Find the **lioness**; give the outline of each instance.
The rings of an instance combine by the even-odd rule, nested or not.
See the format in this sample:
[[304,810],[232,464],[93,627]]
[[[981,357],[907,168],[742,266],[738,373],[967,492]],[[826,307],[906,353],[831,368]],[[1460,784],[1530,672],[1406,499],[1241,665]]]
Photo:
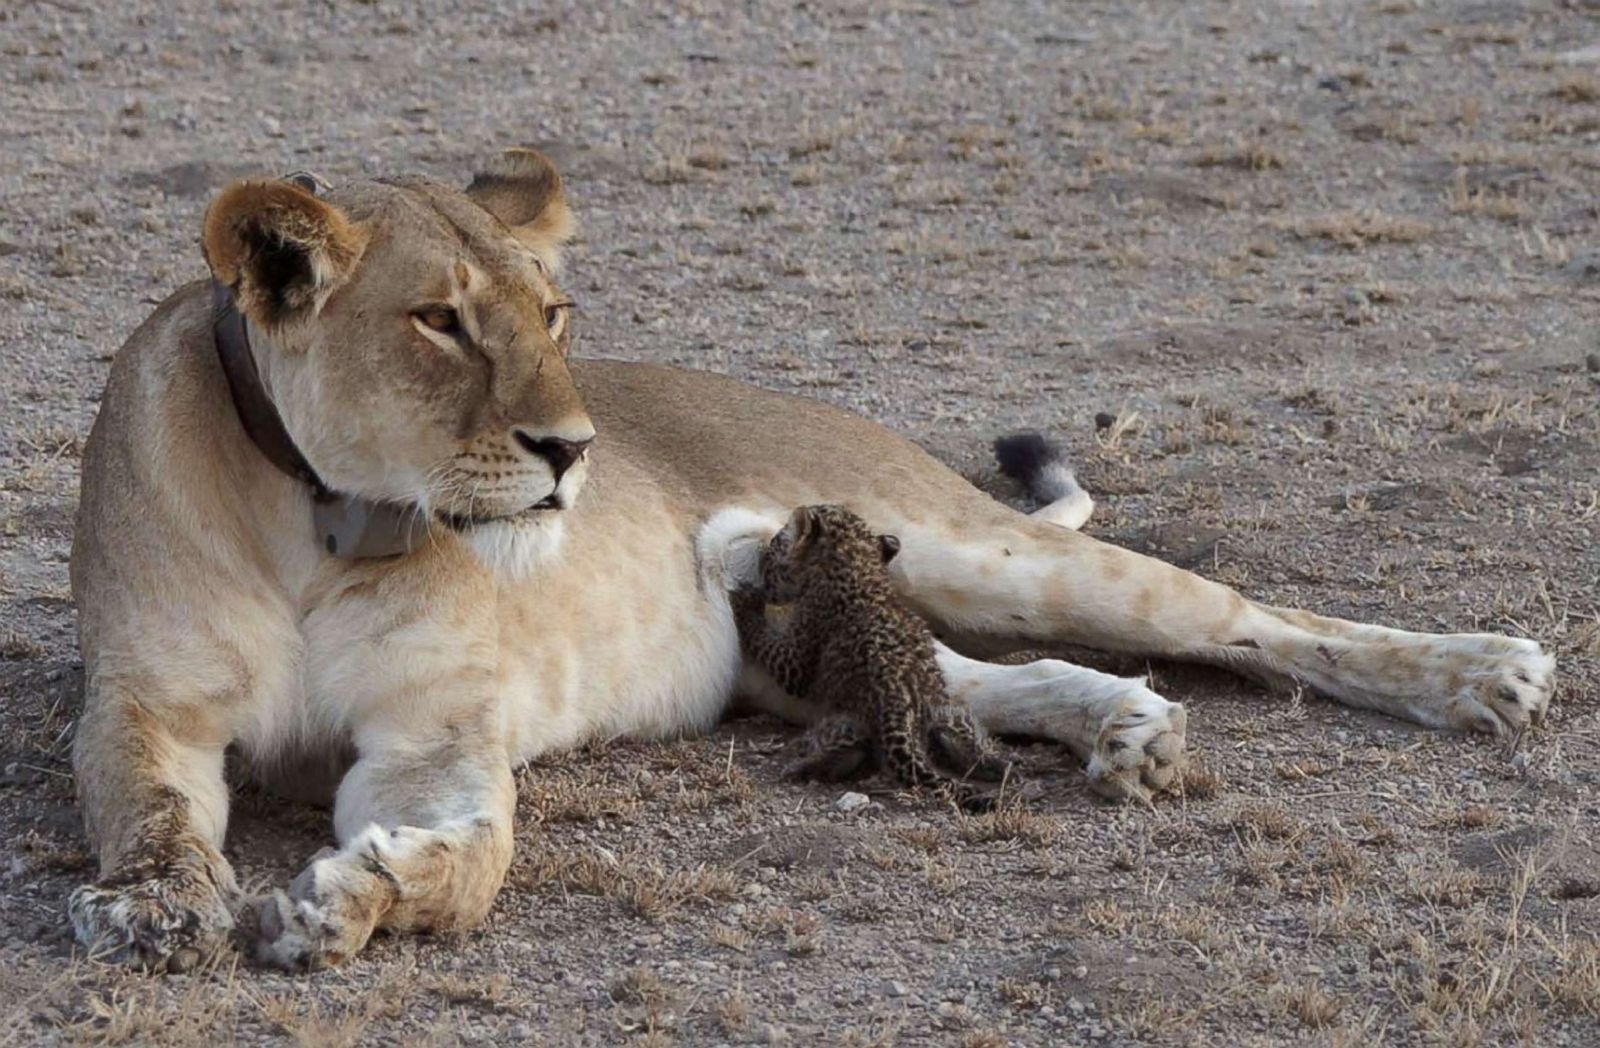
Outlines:
[[[1053,661],[996,667],[956,653],[1056,640],[1213,663],[1430,725],[1497,732],[1539,719],[1551,695],[1553,663],[1534,642],[1487,635],[1420,635],[1264,606],[1189,573],[998,504],[910,443],[849,412],[684,369],[567,359],[573,319],[553,277],[572,224],[555,168],[534,151],[509,152],[462,190],[422,179],[361,182],[319,197],[310,181],[239,181],[219,193],[204,217],[201,246],[215,282],[188,285],[161,305],[119,352],[87,449],[72,565],[88,689],[73,756],[101,878],[72,894],[69,914],[81,943],[150,967],[186,968],[226,939],[239,899],[234,874],[220,852],[229,814],[223,755],[231,746],[259,779],[300,795],[324,777],[340,846],[260,905],[255,954],[282,967],[338,964],[374,932],[470,927],[490,908],[512,857],[513,766],[545,751],[611,735],[658,736],[709,729],[732,699],[742,670],[727,591],[706,564],[799,503],[839,502],[904,542],[892,570],[905,599],[947,639],[938,656],[949,688],[988,730],[1053,736],[1077,750],[1101,790],[1133,793],[1167,786],[1183,746],[1184,711],[1142,684]],[[321,515],[336,506],[389,507],[395,531],[413,536],[404,555],[347,558]],[[761,701],[796,719],[811,711],[768,690]]]

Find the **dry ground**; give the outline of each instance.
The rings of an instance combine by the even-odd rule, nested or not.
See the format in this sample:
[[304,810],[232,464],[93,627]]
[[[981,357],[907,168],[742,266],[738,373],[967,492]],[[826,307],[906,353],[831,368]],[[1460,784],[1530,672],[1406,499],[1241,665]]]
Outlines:
[[[0,5],[0,197],[0,1043],[477,1042],[511,1038],[553,1044],[1600,1043],[1600,543],[1600,47],[1600,11],[1593,1],[915,3],[896,0],[656,4],[274,4],[25,0]],[[65,571],[80,449],[112,352],[155,301],[204,270],[194,240],[204,199],[231,173],[311,167],[334,179],[419,170],[462,179],[475,156],[528,140],[551,145],[588,230],[572,261],[581,353],[688,363],[855,406],[911,433],[976,476],[989,438],[1019,424],[1051,429],[1072,443],[1102,511],[1089,530],[1195,566],[1267,600],[1420,628],[1513,630],[1550,644],[1564,674],[1550,724],[1516,744],[1446,735],[1176,667],[1154,666],[1159,688],[1189,703],[1196,773],[1185,795],[1143,810],[1098,804],[1052,746],[1018,750],[1048,793],[1031,814],[967,821],[885,792],[863,812],[835,812],[833,791],[779,782],[776,723],[741,721],[706,739],[568,753],[526,770],[516,871],[487,927],[456,941],[381,941],[345,970],[299,978],[230,967],[202,976],[147,980],[77,959],[63,927],[64,894],[88,875],[65,756],[81,685]],[[282,884],[328,833],[324,814],[245,793],[229,852],[249,882]]]

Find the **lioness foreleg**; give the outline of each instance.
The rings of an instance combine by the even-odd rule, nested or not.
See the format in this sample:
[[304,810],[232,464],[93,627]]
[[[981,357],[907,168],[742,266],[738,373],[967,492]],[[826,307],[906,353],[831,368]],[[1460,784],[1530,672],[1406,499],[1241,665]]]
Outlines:
[[219,851],[227,823],[228,795],[222,772],[226,739],[209,732],[203,709],[147,703],[115,688],[92,686],[74,741],[74,762],[86,828],[99,854],[101,877],[73,891],[67,908],[77,939],[97,957],[155,969],[185,971],[214,953],[225,943],[234,923],[231,908],[238,892],[233,871]]
[[490,737],[463,733],[435,743],[393,739],[361,757],[341,785],[336,801],[335,828],[342,847],[324,851],[297,877],[286,893],[280,890],[260,903],[257,958],[284,968],[315,968],[339,964],[364,946],[374,931],[419,932],[462,930],[481,923],[495,899],[511,861],[515,788],[505,749]]
[[1020,665],[999,665],[965,657],[940,643],[935,651],[951,696],[963,702],[987,732],[1047,737],[1065,744],[1083,763],[1092,789],[1111,799],[1145,798],[1170,786],[1183,765],[1186,724],[1185,708],[1156,694],[1139,678],[1124,678],[1050,658]]

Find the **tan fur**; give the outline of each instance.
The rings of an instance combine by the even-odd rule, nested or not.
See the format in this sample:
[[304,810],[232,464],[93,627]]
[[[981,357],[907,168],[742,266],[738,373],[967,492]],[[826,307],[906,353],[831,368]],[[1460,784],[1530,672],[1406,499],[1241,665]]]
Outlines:
[[[904,439],[847,412],[702,373],[621,363],[572,363],[550,262],[508,230],[507,218],[552,239],[561,233],[559,184],[515,177],[526,157],[505,162],[482,206],[458,190],[421,179],[355,184],[321,197],[253,182],[225,190],[208,214],[205,243],[215,271],[266,335],[256,347],[263,382],[308,461],[338,491],[414,504],[432,520],[427,546],[397,560],[353,562],[328,558],[313,540],[309,491],[272,467],[243,434],[215,356],[209,288],[193,284],[159,307],[119,352],[88,447],[72,567],[88,686],[74,754],[87,826],[101,857],[101,880],[73,894],[70,913],[80,940],[111,955],[154,966],[183,966],[225,941],[238,893],[221,848],[228,812],[221,757],[231,744],[258,778],[303,793],[316,776],[335,784],[336,849],[260,906],[257,957],[289,967],[337,963],[375,930],[462,927],[482,919],[510,861],[513,764],[587,739],[706,730],[729,704],[742,668],[727,589],[705,567],[718,559],[709,524],[730,510],[768,521],[803,503],[839,502],[905,544],[890,572],[902,596],[959,647],[983,651],[1059,640],[1213,662],[1438,726],[1501,730],[1538,718],[1550,698],[1552,662],[1529,640],[1403,633],[1257,605],[1214,583],[999,506]],[[1167,784],[1182,747],[1185,711],[1131,682],[1056,663],[994,668],[939,649],[945,680],[985,727],[1055,736],[1085,755],[1093,781],[1132,794]],[[598,430],[598,441],[561,478],[517,436],[581,441]],[[449,339],[417,319],[422,307],[456,310],[463,334]],[[520,183],[538,204],[510,211]],[[562,508],[529,512],[547,496]]]

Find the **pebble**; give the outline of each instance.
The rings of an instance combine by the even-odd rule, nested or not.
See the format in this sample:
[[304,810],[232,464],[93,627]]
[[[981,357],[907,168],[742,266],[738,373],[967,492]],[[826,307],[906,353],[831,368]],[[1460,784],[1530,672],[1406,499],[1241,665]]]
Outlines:
[[882,992],[887,996],[893,998],[900,998],[906,996],[908,991],[904,984],[897,980],[887,980],[883,983]]
[[1600,373],[1600,352],[1592,352],[1587,354],[1585,362],[1587,369],[1590,373]]
[[864,794],[852,791],[847,791],[839,796],[834,805],[837,810],[846,813],[854,811],[864,806],[870,802],[870,798]]
[[1592,248],[1575,252],[1565,267],[1567,274],[1572,278],[1579,281],[1589,281],[1600,279],[1600,248]]

